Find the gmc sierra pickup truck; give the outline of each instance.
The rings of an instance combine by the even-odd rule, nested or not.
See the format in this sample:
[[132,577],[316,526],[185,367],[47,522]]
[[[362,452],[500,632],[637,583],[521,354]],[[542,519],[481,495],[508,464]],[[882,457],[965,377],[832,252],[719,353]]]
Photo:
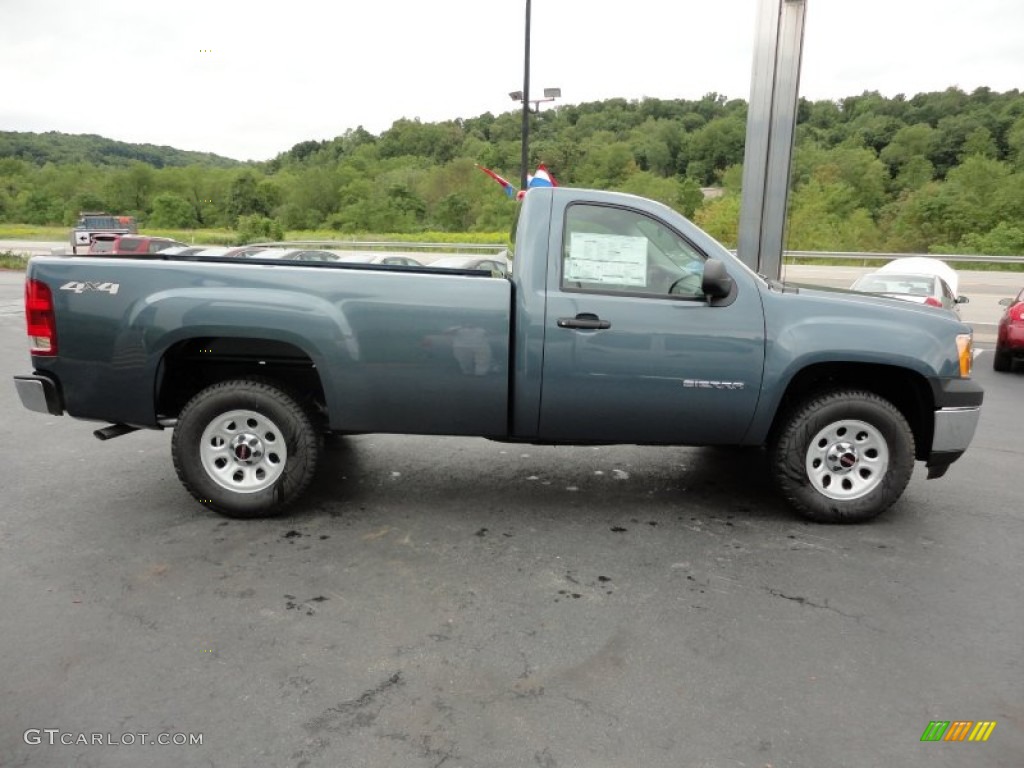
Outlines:
[[972,441],[984,394],[971,375],[972,332],[950,312],[877,296],[786,285],[759,276],[684,217],[661,204],[628,195],[557,187],[526,193],[516,224],[512,274],[349,263],[209,258],[104,259],[33,258],[26,275],[26,310],[33,374],[15,377],[17,390],[27,409],[112,423],[95,434],[103,439],[141,428],[174,428],[170,451],[180,480],[199,503],[230,517],[274,515],[301,495],[315,473],[324,435],[373,432],[479,436],[502,441],[554,444],[646,444],[762,446],[781,492],[804,517],[821,522],[861,522],[886,510],[904,492],[916,460],[927,463],[929,478],[940,477]]

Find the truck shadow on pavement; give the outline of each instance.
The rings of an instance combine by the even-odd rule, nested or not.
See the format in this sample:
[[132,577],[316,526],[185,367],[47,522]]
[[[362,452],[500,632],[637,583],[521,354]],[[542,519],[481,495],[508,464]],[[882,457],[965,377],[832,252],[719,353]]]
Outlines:
[[555,508],[569,514],[576,508],[590,515],[628,510],[641,514],[653,513],[710,516],[732,515],[749,520],[793,520],[797,518],[775,490],[764,451],[756,448],[698,448],[623,446],[577,447],[498,444],[476,439],[383,435],[363,435],[331,440],[323,454],[321,467],[306,496],[286,515],[362,516],[394,506],[478,510],[514,509],[516,515],[548,514]]

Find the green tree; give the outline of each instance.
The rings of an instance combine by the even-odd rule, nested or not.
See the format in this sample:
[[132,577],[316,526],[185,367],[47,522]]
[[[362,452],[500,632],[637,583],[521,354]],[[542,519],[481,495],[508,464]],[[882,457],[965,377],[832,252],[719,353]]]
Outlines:
[[[1008,158],[1018,171],[1024,171],[1024,116],[1015,121],[1007,132]],[[4,176],[0,171],[0,177]]]
[[713,120],[693,134],[688,145],[689,159],[685,175],[695,179],[703,185],[715,184],[716,175],[731,165],[742,163],[745,145],[745,124],[741,118],[735,116]]
[[31,224],[41,225],[62,223],[63,217],[63,205],[60,200],[42,191],[30,191],[18,196],[17,208],[20,221]]
[[964,236],[956,248],[945,251],[968,254],[1003,255],[1024,255],[1024,226],[1014,225],[1004,221],[999,223],[992,229],[984,234],[970,233]]
[[253,172],[245,171],[236,176],[231,184],[226,205],[226,212],[234,218],[256,214],[266,217],[270,212],[259,192],[259,181]]
[[727,193],[721,197],[706,201],[702,207],[695,212],[694,220],[696,224],[726,247],[735,248],[738,239],[741,199],[739,195]]
[[147,224],[152,227],[171,228],[193,228],[198,224],[194,209],[187,200],[180,196],[172,193],[162,193],[153,199],[152,211],[147,219]]
[[284,239],[284,231],[280,223],[267,217],[255,214],[239,216],[237,228],[237,242],[242,245],[254,242],[279,241]]
[[132,213],[139,215],[147,209],[150,196],[155,184],[155,172],[153,168],[139,161],[133,161],[128,168],[115,170],[107,177],[103,197],[108,200],[115,213]]
[[459,193],[450,193],[440,201],[434,214],[434,219],[441,231],[456,232],[463,232],[468,231],[472,223],[471,218],[471,206],[466,196]]
[[102,197],[94,193],[85,191],[74,194],[64,207],[64,211],[63,222],[65,226],[72,226],[76,223],[80,213],[84,211],[102,211],[107,209],[107,203]]

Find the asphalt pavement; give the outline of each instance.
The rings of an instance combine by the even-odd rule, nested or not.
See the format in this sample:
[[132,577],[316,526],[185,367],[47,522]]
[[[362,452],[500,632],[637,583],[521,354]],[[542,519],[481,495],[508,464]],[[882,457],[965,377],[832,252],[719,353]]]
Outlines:
[[[5,440],[0,448],[0,648],[0,764],[7,766],[214,766],[446,768],[732,768],[841,767],[1019,768],[1024,754],[1023,644],[1024,522],[1016,476],[1024,458],[1020,435],[1024,373],[994,374],[984,343],[975,370],[987,399],[974,445],[943,479],[927,481],[920,466],[900,502],[870,525],[839,527],[804,524],[777,498],[759,451],[634,447],[567,448],[500,444],[477,439],[364,435],[334,445],[311,492],[295,510],[279,519],[243,522],[220,519],[195,503],[175,480],[166,432],[140,432],[104,443],[91,437],[92,424],[25,411],[10,384],[0,386]],[[18,273],[0,273],[0,381],[30,371]],[[987,742],[921,742],[931,721],[996,721]]]

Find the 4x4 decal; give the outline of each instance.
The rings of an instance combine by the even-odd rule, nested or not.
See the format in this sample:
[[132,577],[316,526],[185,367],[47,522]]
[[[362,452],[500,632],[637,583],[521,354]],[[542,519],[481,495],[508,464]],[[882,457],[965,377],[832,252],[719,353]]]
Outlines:
[[105,292],[113,295],[117,294],[120,286],[119,283],[107,282],[85,282],[71,281],[61,286],[60,290],[72,291],[78,294],[85,292]]

